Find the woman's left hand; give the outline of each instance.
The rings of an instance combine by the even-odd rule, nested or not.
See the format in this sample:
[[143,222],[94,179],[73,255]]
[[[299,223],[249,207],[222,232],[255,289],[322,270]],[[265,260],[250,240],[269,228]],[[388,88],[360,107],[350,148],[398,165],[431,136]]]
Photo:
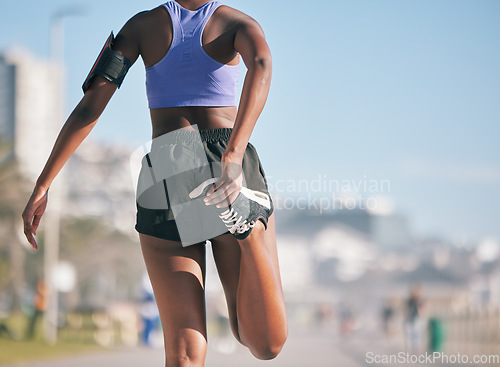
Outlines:
[[47,205],[48,197],[48,190],[42,189],[36,186],[22,214],[24,225],[24,232],[27,239],[31,246],[36,250],[39,248],[35,239],[36,231],[39,225],[41,218],[45,211]]
[[222,176],[212,186],[207,192],[204,201],[206,205],[216,205],[217,208],[227,207],[236,199],[242,187],[243,178],[242,175],[242,158],[231,156],[224,154],[222,157],[221,162]]

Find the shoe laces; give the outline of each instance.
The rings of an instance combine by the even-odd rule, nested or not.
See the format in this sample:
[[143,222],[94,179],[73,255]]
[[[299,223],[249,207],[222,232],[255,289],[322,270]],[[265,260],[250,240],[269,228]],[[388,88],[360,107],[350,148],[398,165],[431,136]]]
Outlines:
[[233,208],[229,208],[229,209],[220,214],[219,216],[228,229],[231,234],[235,234],[236,233],[241,234],[247,231],[255,226],[255,221],[247,222],[248,221],[243,219],[241,215],[238,219],[238,214]]

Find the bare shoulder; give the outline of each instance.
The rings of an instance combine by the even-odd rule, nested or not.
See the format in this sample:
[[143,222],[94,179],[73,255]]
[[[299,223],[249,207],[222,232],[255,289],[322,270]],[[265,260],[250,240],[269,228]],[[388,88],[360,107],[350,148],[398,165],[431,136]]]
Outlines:
[[140,12],[131,17],[125,24],[117,35],[114,47],[113,48],[118,50],[121,49],[124,55],[134,61],[144,50],[151,48],[148,46],[151,42],[158,41],[157,38],[166,24],[170,24],[167,12],[163,9],[163,5],[153,9]]
[[257,56],[261,59],[271,60],[270,52],[263,29],[255,19],[248,15],[236,9],[224,5],[221,6],[219,15],[228,28],[226,28],[232,36],[234,49],[242,56],[243,60],[247,66],[254,64]]
[[149,25],[153,22],[161,15],[165,13],[162,6],[157,7],[149,10],[142,11],[136,14],[129,19],[124,26],[123,29],[130,29],[136,32],[140,31],[144,29],[147,29]]
[[248,27],[255,27],[261,29],[259,24],[255,19],[248,15],[234,8],[230,7],[226,5],[221,5],[215,14],[223,21],[228,25],[235,28]]

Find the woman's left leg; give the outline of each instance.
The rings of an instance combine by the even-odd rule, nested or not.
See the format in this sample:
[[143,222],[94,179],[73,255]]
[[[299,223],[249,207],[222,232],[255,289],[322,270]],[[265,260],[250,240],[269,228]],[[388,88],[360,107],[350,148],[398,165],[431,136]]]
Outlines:
[[155,296],[159,311],[164,334],[166,367],[199,367],[204,366],[207,344],[205,298],[205,244],[199,244],[183,247],[180,242],[170,241],[146,235],[139,234],[144,258]]
[[267,231],[259,220],[250,235],[244,240],[237,240],[230,234],[223,235],[211,240],[214,257],[227,300],[231,326],[236,337],[242,344],[246,345],[255,356],[260,359],[271,359],[277,356],[286,340],[287,336],[287,324],[285,306],[280,278],[274,226],[274,214],[269,218]]

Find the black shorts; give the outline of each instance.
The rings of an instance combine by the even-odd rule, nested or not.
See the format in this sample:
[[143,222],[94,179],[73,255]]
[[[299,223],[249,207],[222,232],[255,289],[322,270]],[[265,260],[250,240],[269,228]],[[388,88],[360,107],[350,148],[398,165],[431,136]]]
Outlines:
[[[185,246],[205,241],[228,232],[218,215],[221,210],[212,205],[208,206],[203,203],[204,194],[192,200],[188,195],[205,180],[220,177],[221,171],[220,162],[233,129],[227,128],[216,129],[197,131],[180,129],[163,135],[152,140],[151,152],[143,156],[137,188],[137,220],[135,228],[138,232],[160,238],[180,242]],[[263,169],[255,148],[249,143],[246,149],[242,163],[243,187],[269,195],[268,187]],[[261,220],[267,225],[267,217]]]

